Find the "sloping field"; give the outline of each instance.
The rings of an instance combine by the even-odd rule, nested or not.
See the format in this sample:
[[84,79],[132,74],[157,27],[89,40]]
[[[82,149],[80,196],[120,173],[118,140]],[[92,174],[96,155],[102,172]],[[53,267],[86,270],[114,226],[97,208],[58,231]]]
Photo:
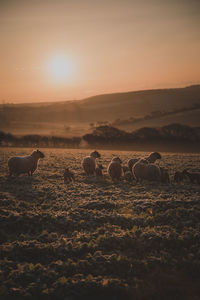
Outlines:
[[186,125],[194,127],[199,127],[200,123],[200,109],[195,109],[197,110],[194,110],[183,112],[176,113],[151,119],[143,120],[131,124],[116,126],[130,131],[131,131],[144,127],[153,127],[153,128],[165,126],[170,124],[177,123]]
[[[66,150],[44,149],[45,159],[40,161],[38,169],[31,179],[26,175],[11,179],[7,179],[7,159],[13,155],[22,155],[30,153],[31,149],[2,149],[0,151],[0,270],[0,299],[110,299],[134,299],[139,300],[162,299],[200,299],[200,288],[199,284],[200,270],[200,185],[187,183],[182,184],[128,183],[124,181],[113,184],[107,175],[101,181],[94,178],[86,178],[81,168],[81,160],[89,152],[85,150]],[[169,169],[171,178],[176,170],[187,168],[191,170],[200,170],[199,155],[195,154],[172,154],[164,153],[160,163]],[[142,156],[147,153],[103,151],[101,161],[105,167],[113,155],[119,155],[125,164],[129,158],[136,156]],[[76,183],[63,184],[63,168],[68,165],[76,174]]]

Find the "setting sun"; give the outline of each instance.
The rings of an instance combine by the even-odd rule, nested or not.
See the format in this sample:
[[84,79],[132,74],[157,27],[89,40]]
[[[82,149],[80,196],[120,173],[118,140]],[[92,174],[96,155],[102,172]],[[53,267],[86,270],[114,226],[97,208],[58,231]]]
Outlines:
[[70,61],[70,59],[65,56],[61,55],[57,55],[53,57],[48,61],[47,68],[48,73],[51,77],[52,78],[57,80],[58,81],[64,81],[69,78],[72,74],[73,72],[73,68],[72,61]]

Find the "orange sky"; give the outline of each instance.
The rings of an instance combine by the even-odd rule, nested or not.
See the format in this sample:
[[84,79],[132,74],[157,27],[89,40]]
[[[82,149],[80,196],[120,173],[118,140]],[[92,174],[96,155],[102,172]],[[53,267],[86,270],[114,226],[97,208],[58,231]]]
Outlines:
[[[11,102],[24,102],[57,101],[71,99],[78,99],[97,94],[122,91],[156,88],[173,87],[180,87],[200,82],[200,0],[192,0],[92,0],[0,0],[0,101]],[[66,59],[71,68],[66,76],[56,78],[55,72],[50,68],[55,57],[59,57]]]

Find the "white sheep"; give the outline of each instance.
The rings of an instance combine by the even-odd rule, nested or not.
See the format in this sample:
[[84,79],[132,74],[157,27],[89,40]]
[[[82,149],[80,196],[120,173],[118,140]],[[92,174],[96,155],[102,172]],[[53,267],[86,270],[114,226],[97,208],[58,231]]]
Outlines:
[[114,157],[110,163],[109,164],[107,169],[108,173],[114,182],[114,180],[119,180],[122,174],[122,168],[121,164],[122,162],[120,158],[118,157]]
[[23,173],[27,173],[29,176],[33,176],[32,175],[37,168],[38,161],[40,158],[44,158],[44,154],[41,151],[37,150],[35,151],[33,151],[31,155],[20,157],[15,156],[10,158],[8,161],[9,175],[10,176],[14,175],[12,174],[19,175]]
[[89,156],[85,157],[82,161],[82,166],[87,176],[92,175],[94,175],[95,171],[96,163],[96,158],[100,158],[101,156],[98,151],[94,151],[92,152],[91,152]]
[[152,163],[147,163],[149,162],[145,159],[141,159],[134,165],[132,171],[134,178],[138,181],[146,180],[155,181],[160,181],[161,179],[161,173],[160,168],[156,165]]
[[129,160],[128,163],[129,170],[132,172],[132,169],[135,164],[135,163],[139,161],[139,158],[133,158]]
[[[160,153],[156,152],[152,152],[149,156],[145,158],[149,163],[154,163],[157,159],[161,159],[161,157]],[[129,160],[128,163],[129,170],[132,172],[133,166],[142,158],[133,158]]]

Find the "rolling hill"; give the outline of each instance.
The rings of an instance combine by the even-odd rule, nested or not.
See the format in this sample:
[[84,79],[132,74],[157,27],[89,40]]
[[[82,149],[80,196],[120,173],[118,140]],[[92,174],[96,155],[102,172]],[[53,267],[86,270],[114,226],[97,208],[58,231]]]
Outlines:
[[[22,124],[34,124],[36,125],[40,123],[63,124],[87,124],[99,121],[105,121],[112,122],[116,119],[126,119],[132,117],[143,117],[155,111],[167,111],[165,112],[191,107],[195,105],[200,105],[200,85],[188,86],[190,87],[171,89],[161,89],[137,91],[123,93],[103,94],[80,100],[63,102],[11,105],[2,105],[0,111],[0,126],[3,130],[6,126],[12,130],[12,123],[16,128],[18,121]],[[185,123],[189,125],[200,126],[199,115],[199,109],[187,113],[187,111],[181,114],[174,114],[167,118],[162,118],[162,122],[160,124],[161,118],[155,119],[153,123],[148,120],[145,121],[145,126],[155,126],[158,120],[158,125],[162,125],[170,122],[178,122]]]

